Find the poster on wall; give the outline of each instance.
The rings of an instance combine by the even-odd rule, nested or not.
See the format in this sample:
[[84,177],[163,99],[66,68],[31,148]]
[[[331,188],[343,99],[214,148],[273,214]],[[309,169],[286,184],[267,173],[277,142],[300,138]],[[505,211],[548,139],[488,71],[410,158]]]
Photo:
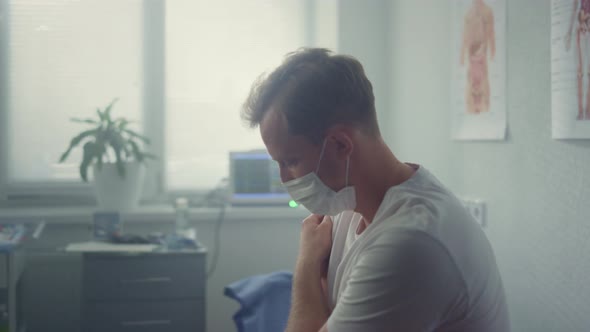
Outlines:
[[552,0],[551,5],[551,92],[552,126],[552,137],[556,139],[590,139],[590,0]]
[[452,138],[458,140],[505,140],[506,134],[506,0],[452,0],[451,45],[451,105],[450,109]]

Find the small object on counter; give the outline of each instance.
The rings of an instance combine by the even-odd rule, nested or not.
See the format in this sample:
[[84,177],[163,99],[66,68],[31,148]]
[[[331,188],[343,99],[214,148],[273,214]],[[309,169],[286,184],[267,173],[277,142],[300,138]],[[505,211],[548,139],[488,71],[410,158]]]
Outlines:
[[94,239],[101,241],[109,241],[114,236],[119,236],[121,232],[120,214],[117,212],[96,212],[93,214],[94,228]]
[[190,220],[189,203],[187,198],[183,197],[180,197],[175,200],[175,210],[176,214],[175,223],[175,231],[178,236],[191,239],[196,241],[196,229],[193,227],[191,227]]
[[200,247],[199,243],[195,240],[190,238],[184,237],[177,234],[169,234],[163,237],[163,245],[168,249],[173,250],[192,249],[196,249]]
[[23,240],[25,236],[26,230],[24,225],[20,224],[0,224],[0,252],[7,251],[11,251],[15,247],[19,245]]
[[148,237],[140,236],[141,235],[125,234],[122,235],[118,234],[113,234],[110,239],[110,242],[117,244],[158,244],[160,243],[155,243],[150,239]]

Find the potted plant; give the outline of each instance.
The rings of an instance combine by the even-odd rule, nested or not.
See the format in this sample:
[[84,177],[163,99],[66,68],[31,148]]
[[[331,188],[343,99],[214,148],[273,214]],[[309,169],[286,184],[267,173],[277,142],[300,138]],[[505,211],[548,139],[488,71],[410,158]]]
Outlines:
[[104,110],[96,109],[97,119],[90,119],[71,118],[73,122],[91,125],[91,128],[81,132],[71,140],[68,148],[61,156],[60,163],[65,161],[73,149],[83,143],[83,157],[79,167],[79,174],[84,182],[88,182],[88,170],[92,165],[95,192],[99,204],[102,209],[116,211],[135,209],[139,200],[145,171],[144,162],[148,159],[154,159],[155,156],[142,150],[142,144],[149,144],[150,140],[146,137],[129,128],[130,121],[124,118],[111,118],[111,111],[118,99],[114,99]]

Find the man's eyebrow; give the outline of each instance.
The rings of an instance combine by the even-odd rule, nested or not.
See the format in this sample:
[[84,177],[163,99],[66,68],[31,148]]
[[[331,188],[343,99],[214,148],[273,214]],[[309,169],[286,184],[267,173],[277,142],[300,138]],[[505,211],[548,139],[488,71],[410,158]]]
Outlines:
[[297,158],[296,154],[292,153],[291,154],[287,154],[274,157],[274,159],[271,155],[271,159],[277,162],[286,160],[290,159]]

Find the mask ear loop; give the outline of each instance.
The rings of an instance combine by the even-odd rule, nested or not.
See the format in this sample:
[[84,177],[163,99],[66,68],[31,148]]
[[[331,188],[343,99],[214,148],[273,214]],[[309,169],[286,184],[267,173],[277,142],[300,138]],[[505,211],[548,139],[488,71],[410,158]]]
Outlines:
[[348,156],[346,164],[346,172],[345,187],[348,187],[349,175],[349,168],[350,160],[350,156]]
[[324,140],[321,151],[317,167],[316,168],[315,173],[318,174],[323,156],[325,149],[327,141],[327,139],[324,139]]

